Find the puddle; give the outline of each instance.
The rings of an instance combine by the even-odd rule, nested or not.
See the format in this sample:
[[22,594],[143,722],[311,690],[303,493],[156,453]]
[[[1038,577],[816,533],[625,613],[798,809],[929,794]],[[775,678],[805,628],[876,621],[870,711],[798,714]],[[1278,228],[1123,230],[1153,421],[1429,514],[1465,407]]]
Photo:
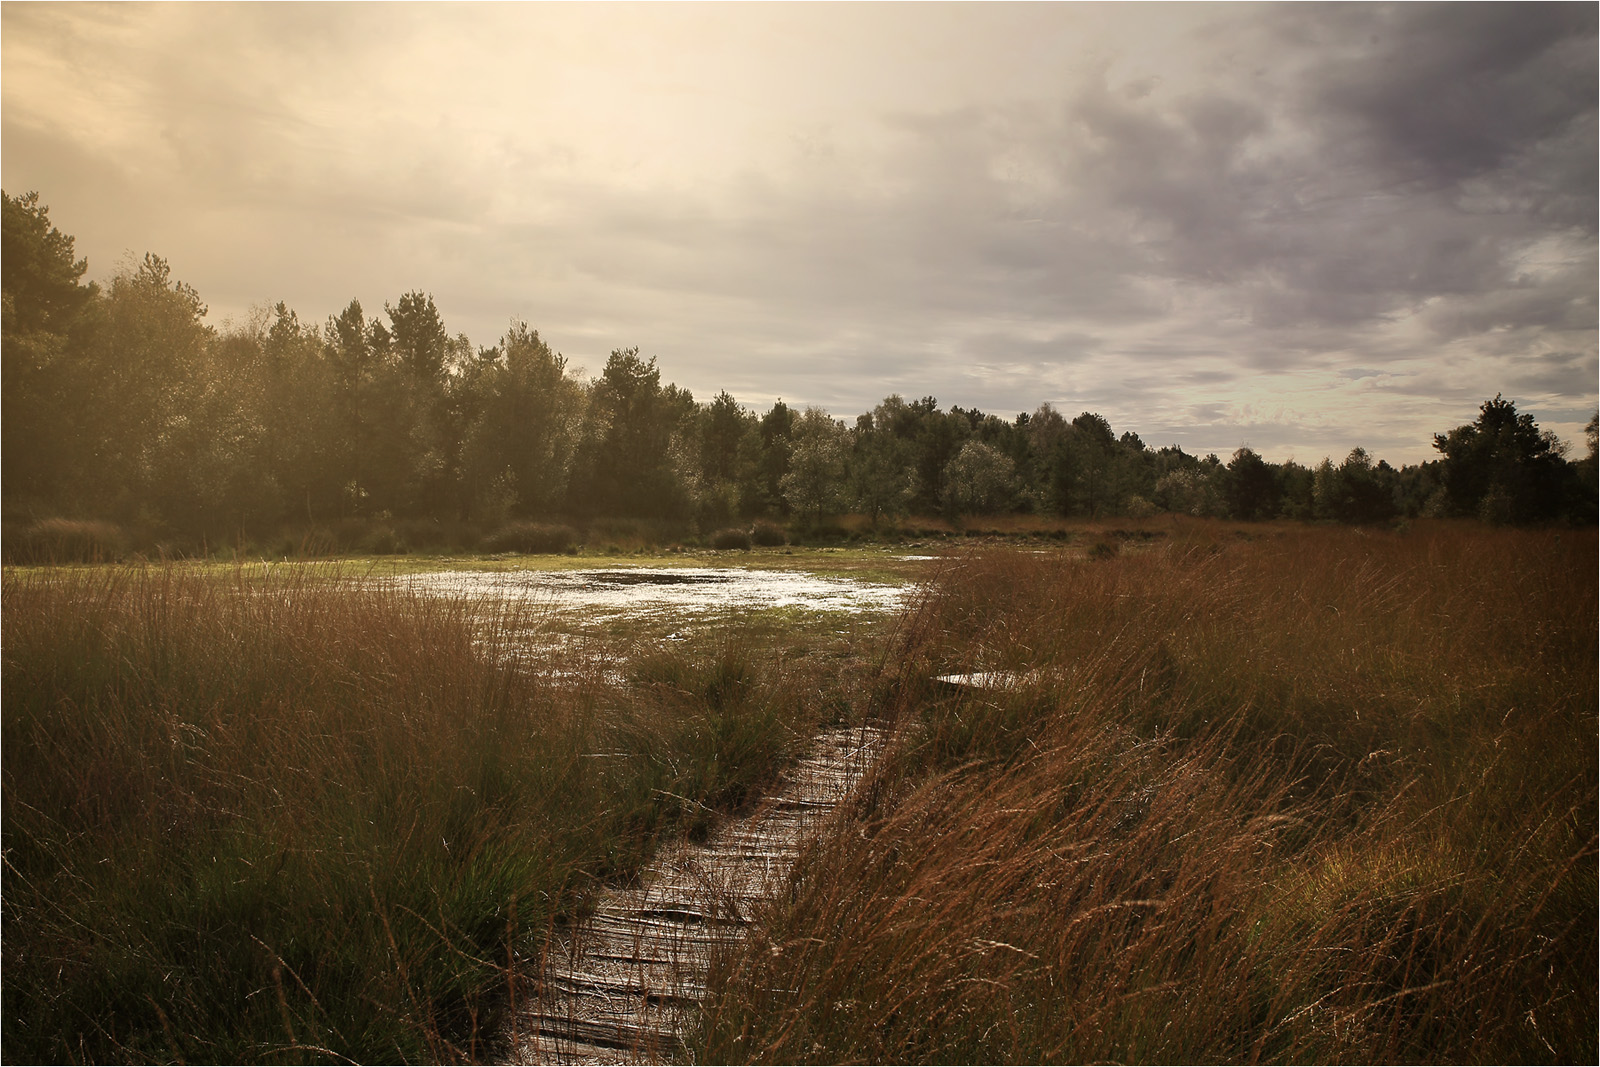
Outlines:
[[1002,692],[1018,690],[1036,684],[1041,677],[1039,672],[982,671],[971,673],[961,673],[936,676],[934,681],[946,687],[961,690],[965,689]]
[[415,574],[392,579],[410,588],[431,594],[532,601],[553,611],[575,610],[597,620],[624,616],[697,615],[751,609],[790,607],[822,612],[893,612],[903,607],[914,588],[802,572],[753,570],[740,568],[619,568],[576,571],[458,571]]
[[742,938],[756,907],[780,890],[807,840],[816,833],[881,751],[884,735],[874,728],[862,727],[831,731],[818,737],[753,815],[724,824],[702,845],[683,844],[666,850],[643,873],[637,888],[608,890],[588,919],[550,947],[535,974],[538,992],[532,1005],[514,1014],[510,1044],[515,1063],[660,1063],[682,1055],[682,1037],[693,1024],[702,999],[712,950]]

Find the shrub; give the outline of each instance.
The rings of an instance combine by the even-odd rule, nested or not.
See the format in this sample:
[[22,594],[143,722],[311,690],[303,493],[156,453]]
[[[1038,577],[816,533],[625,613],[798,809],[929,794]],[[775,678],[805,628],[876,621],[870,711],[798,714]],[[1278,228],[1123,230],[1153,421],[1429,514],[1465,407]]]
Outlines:
[[787,535],[782,527],[774,523],[763,521],[755,524],[751,531],[750,538],[755,545],[763,547],[773,547],[785,545],[788,541]]
[[1158,514],[1159,510],[1155,505],[1142,496],[1134,495],[1129,498],[1125,507],[1126,514],[1132,518],[1148,518]]
[[395,529],[401,541],[412,551],[423,550],[437,552],[457,551],[469,548],[477,541],[476,533],[464,524],[456,521],[442,521],[436,518],[402,520],[395,523]]
[[385,555],[404,554],[406,550],[405,543],[394,529],[387,525],[379,525],[368,532],[362,540],[360,546],[363,552],[376,555]]
[[752,536],[750,532],[741,529],[727,528],[715,532],[711,538],[711,544],[714,549],[723,550],[731,550],[735,549],[748,551],[752,545]]
[[1100,560],[1115,558],[1119,553],[1119,543],[1115,541],[1102,539],[1095,542],[1088,550],[1087,554],[1089,559]]
[[86,563],[111,561],[120,558],[127,542],[121,528],[110,522],[54,518],[41,521],[25,529],[21,534],[5,537],[4,556],[11,563]]
[[337,535],[326,527],[317,526],[305,533],[298,545],[298,554],[305,557],[331,556],[338,553],[339,543]]
[[489,553],[510,552],[530,554],[558,554],[566,552],[577,542],[577,532],[569,526],[526,522],[519,522],[506,525],[484,539],[482,548]]

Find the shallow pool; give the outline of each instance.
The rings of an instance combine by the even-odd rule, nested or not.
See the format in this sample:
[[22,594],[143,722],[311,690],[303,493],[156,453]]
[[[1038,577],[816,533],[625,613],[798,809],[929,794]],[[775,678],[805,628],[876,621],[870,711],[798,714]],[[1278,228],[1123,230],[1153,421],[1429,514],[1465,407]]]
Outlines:
[[453,571],[406,575],[393,580],[410,588],[431,594],[529,601],[554,611],[579,610],[591,618],[718,614],[747,609],[793,608],[823,612],[893,612],[903,607],[915,588],[793,571],[772,571],[737,568],[616,568],[579,571]]

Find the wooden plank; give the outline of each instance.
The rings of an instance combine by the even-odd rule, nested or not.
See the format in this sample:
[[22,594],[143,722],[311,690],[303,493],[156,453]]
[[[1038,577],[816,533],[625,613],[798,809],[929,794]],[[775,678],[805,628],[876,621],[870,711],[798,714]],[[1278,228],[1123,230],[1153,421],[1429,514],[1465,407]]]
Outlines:
[[683,844],[670,849],[645,869],[637,887],[610,891],[587,919],[547,952],[534,1003],[513,1021],[513,1063],[659,1063],[676,1052],[703,996],[711,951],[740,938],[756,906],[780,888],[808,838],[820,828],[880,752],[884,738],[877,729],[862,727],[825,732],[782,778],[777,792],[753,814],[717,829],[703,845]]

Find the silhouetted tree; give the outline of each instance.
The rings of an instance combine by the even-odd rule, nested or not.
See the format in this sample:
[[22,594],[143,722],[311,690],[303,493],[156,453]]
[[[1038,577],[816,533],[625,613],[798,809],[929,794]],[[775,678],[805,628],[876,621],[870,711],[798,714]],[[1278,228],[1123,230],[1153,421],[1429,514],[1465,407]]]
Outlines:
[[1569,496],[1568,515],[1574,522],[1595,523],[1600,504],[1596,494],[1600,492],[1600,411],[1596,411],[1585,427],[1586,454],[1583,459],[1571,464],[1574,475]]
[[1444,485],[1450,512],[1460,515],[1475,515],[1488,521],[1521,523],[1547,520],[1556,516],[1561,508],[1564,468],[1559,441],[1552,434],[1541,432],[1530,414],[1518,414],[1513,403],[1498,396],[1483,403],[1476,421],[1434,437],[1434,447],[1443,454]]
[[382,363],[387,334],[377,322],[368,323],[359,300],[352,300],[340,314],[329,318],[324,328],[324,355],[333,372],[333,401],[335,433],[331,445],[340,474],[341,514],[361,514],[369,494],[368,468],[374,448],[373,399],[378,374],[384,369]]
[[1397,473],[1385,463],[1374,464],[1366,450],[1357,446],[1339,466],[1335,468],[1329,459],[1325,459],[1315,473],[1313,486],[1314,512],[1317,517],[1350,523],[1370,523],[1386,521],[1396,514]]
[[385,304],[385,311],[391,320],[390,333],[392,350],[402,369],[418,382],[426,383],[438,381],[444,375],[449,347],[449,336],[431,295],[414,291],[403,295],[396,304]]
[[1314,471],[1292,460],[1288,460],[1278,466],[1275,473],[1280,514],[1287,519],[1306,520],[1314,517]]
[[282,302],[277,303],[265,335],[258,340],[263,352],[262,425],[269,438],[264,453],[273,479],[282,493],[285,519],[293,518],[315,523],[328,520],[340,511],[342,482],[337,371],[327,359],[324,343],[316,328],[300,322],[297,315]]
[[1253,449],[1242,447],[1235,451],[1228,466],[1227,495],[1230,512],[1235,519],[1250,520],[1270,518],[1276,515],[1278,504],[1278,486],[1274,470]]

